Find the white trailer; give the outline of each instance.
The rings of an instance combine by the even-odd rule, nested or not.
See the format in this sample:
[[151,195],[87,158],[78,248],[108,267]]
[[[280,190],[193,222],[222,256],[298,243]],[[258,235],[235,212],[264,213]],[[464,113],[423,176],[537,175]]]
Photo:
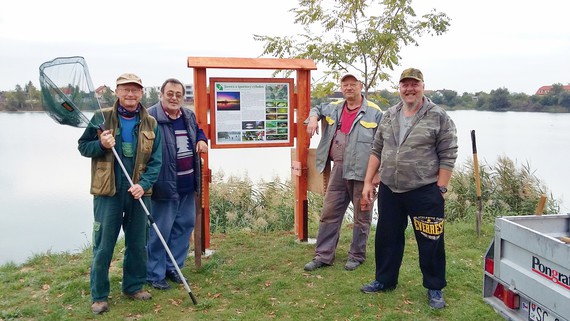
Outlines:
[[483,290],[483,300],[490,305],[505,319],[516,321],[570,321],[570,244],[565,243],[570,240],[570,214],[557,214],[553,215],[536,215],[501,217],[495,220],[495,236],[488,249],[485,258]]

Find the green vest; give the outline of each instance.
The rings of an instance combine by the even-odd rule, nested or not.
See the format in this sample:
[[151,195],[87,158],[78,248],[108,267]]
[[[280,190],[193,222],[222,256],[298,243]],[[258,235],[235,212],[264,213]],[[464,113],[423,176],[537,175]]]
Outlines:
[[[145,108],[140,108],[140,122],[138,129],[138,133],[135,160],[132,180],[133,184],[137,184],[142,174],[146,170],[146,166],[152,154],[155,137],[154,129],[156,128],[157,124],[156,120],[148,114]],[[101,157],[92,158],[91,175],[91,189],[90,191],[92,195],[107,196],[114,196],[116,192],[115,179],[115,168],[114,164],[115,158],[114,153],[109,151]],[[110,129],[115,138],[118,127],[118,116],[116,102],[114,107],[106,108],[101,111],[105,120],[105,129]],[[151,188],[145,192],[144,196],[149,196],[153,193]]]

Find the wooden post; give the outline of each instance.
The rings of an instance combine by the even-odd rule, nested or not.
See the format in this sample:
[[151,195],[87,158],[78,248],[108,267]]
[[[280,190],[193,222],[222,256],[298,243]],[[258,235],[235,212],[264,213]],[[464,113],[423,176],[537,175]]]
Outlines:
[[296,234],[299,240],[305,242],[308,240],[308,201],[307,197],[308,183],[307,163],[308,151],[310,145],[310,141],[304,123],[309,114],[310,106],[310,71],[306,70],[299,70],[297,73],[297,92],[296,107],[297,111],[296,124],[296,135],[297,139],[296,154],[298,164],[301,170],[300,175],[295,175],[295,218]]
[[[209,185],[211,181],[211,171],[209,168],[209,158],[207,153],[199,155],[203,159],[202,168],[203,175],[202,176],[202,190],[201,192],[204,203],[200,222],[196,222],[195,229],[200,229],[201,239],[199,243],[195,241],[197,245],[201,245],[201,252],[204,253],[206,248],[208,248],[210,244],[210,235],[209,231],[210,227],[209,196]],[[206,68],[195,68],[194,73],[194,103],[197,120],[199,125],[204,131],[207,137],[211,137],[210,127],[207,120],[207,116],[209,108],[209,103],[207,90],[206,73]]]
[[535,215],[539,215],[539,216],[543,214],[544,209],[546,202],[547,197],[546,196],[545,194],[542,194],[536,209],[535,214]]

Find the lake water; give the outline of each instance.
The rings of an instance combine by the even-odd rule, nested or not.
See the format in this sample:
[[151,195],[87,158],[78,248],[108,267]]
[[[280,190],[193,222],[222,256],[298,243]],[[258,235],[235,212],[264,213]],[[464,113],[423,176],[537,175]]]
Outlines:
[[[12,261],[19,264],[34,254],[49,252],[76,252],[90,245],[92,219],[92,197],[89,193],[90,160],[79,155],[77,148],[77,140],[82,133],[82,129],[59,125],[42,113],[0,113],[0,127],[3,133],[0,137],[0,231],[0,264]],[[570,177],[568,162],[570,158],[570,114],[458,111],[449,112],[457,125],[460,144],[458,166],[472,159],[470,132],[476,130],[479,164],[494,164],[499,156],[506,156],[516,161],[519,166],[528,162],[538,178],[549,188],[555,198],[562,202],[562,212],[570,212],[570,187],[567,182]],[[261,179],[270,180],[276,176],[283,178],[290,176],[290,148],[251,148],[247,149],[222,149],[210,150],[210,167],[213,173],[223,170],[226,175],[247,175],[255,182]],[[314,136],[310,148],[316,148],[320,136]]]

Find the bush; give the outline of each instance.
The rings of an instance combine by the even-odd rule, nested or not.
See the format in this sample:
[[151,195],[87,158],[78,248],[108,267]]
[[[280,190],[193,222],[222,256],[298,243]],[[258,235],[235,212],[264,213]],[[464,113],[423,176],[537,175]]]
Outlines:
[[[218,232],[222,233],[239,230],[265,232],[270,231],[290,231],[294,229],[294,187],[289,180],[282,182],[279,176],[268,182],[261,181],[255,184],[246,176],[242,178],[234,176],[225,177],[223,172],[214,175],[210,189],[210,229],[212,233]],[[482,194],[481,198],[483,221],[493,222],[495,217],[534,214],[538,203],[543,194],[549,196],[544,209],[544,213],[559,213],[560,207],[548,190],[534,174],[528,163],[517,168],[516,163],[506,157],[500,157],[495,165],[479,164],[479,172]],[[449,191],[446,195],[446,218],[448,222],[461,222],[474,221],[479,209],[473,165],[473,161],[468,161],[464,164],[456,167],[451,178]],[[318,223],[324,196],[308,192],[308,211],[309,223]],[[352,205],[350,205],[345,216],[345,220],[352,222]],[[373,216],[374,221],[379,217],[375,206]]]
[[[506,157],[499,157],[495,165],[484,164],[479,166],[479,172],[481,188],[481,197],[483,218],[488,221],[493,221],[495,217],[534,214],[540,199],[543,194],[549,197],[544,209],[544,213],[558,213],[560,209],[559,205],[548,190],[534,174],[527,162],[518,169],[516,163]],[[473,162],[469,161],[454,170],[450,183],[451,188],[446,197],[446,217],[449,222],[457,221],[472,220],[478,211],[478,202],[476,194],[476,186],[474,173]]]
[[217,232],[223,233],[234,230],[259,231],[263,232],[281,230],[292,230],[294,226],[294,203],[293,190],[289,181],[281,182],[278,176],[272,181],[253,184],[247,176],[243,178],[232,176],[225,178],[223,172],[214,175],[210,189],[210,229],[212,233]]

